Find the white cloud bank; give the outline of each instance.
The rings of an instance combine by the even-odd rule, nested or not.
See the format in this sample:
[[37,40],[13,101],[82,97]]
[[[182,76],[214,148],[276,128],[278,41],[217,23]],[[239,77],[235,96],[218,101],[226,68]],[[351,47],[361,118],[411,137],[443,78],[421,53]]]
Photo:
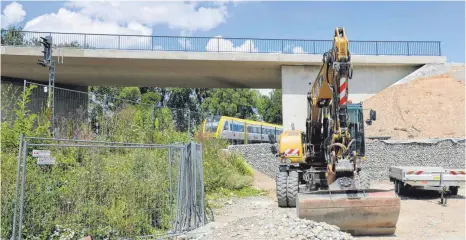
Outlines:
[[210,52],[218,52],[216,51],[223,52],[258,52],[258,50],[255,46],[253,41],[251,40],[246,40],[240,45],[236,47],[235,47],[233,42],[232,41],[232,40],[225,39],[221,36],[214,36],[216,37],[210,39],[207,44],[206,46],[206,50]]
[[[49,13],[36,17],[25,24],[24,29],[26,31],[101,34],[130,35],[153,35],[152,28],[157,25],[165,25],[172,29],[178,30],[184,35],[190,35],[197,31],[208,31],[225,22],[228,16],[227,1],[201,7],[201,2],[150,2],[146,1],[134,2],[93,1],[71,1],[66,3],[57,12]],[[87,36],[88,39],[84,40],[84,36],[80,36],[68,34],[54,35],[54,43],[77,42],[99,48],[103,47],[133,49],[160,49],[162,46],[153,46],[152,38],[123,36],[119,38],[115,36]],[[20,3],[11,3],[12,7],[7,7],[2,15],[2,25],[16,23],[23,21],[26,13]],[[186,47],[190,49],[190,43],[186,42]],[[31,36],[37,39],[38,36]]]
[[16,2],[12,2],[5,7],[2,14],[1,15],[1,28],[6,28],[10,26],[10,25],[14,25],[23,21],[26,15],[26,11],[24,10],[22,5]]
[[228,15],[227,7],[223,4],[219,4],[211,7],[200,7],[198,2],[131,2],[117,2],[101,1],[97,2],[81,1],[73,1],[64,5],[66,6],[75,9],[82,14],[105,21],[115,22],[122,24],[133,21],[149,26],[160,25],[166,25],[170,28],[187,32],[202,31],[207,31],[212,29],[225,22]]

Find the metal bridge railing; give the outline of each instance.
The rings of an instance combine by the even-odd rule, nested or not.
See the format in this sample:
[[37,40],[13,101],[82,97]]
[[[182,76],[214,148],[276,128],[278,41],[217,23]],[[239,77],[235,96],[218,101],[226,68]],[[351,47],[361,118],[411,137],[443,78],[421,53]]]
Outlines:
[[[2,45],[14,46],[40,46],[39,39],[44,36],[51,35],[55,46],[65,48],[104,49],[133,50],[168,51],[201,52],[227,52],[260,53],[305,54],[322,54],[330,49],[332,44],[332,40],[310,40],[276,39],[242,38],[198,37],[160,36],[98,34],[43,32],[17,31],[2,30],[1,35],[1,41]],[[392,55],[415,56],[441,56],[441,45],[440,41],[350,41],[350,50],[353,55]]]

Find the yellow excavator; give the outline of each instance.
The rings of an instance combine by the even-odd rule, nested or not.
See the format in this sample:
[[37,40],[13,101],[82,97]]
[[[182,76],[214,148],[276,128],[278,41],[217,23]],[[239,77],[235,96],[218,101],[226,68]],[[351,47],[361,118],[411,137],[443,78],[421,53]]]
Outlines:
[[326,223],[338,226],[342,230],[355,235],[392,235],[395,231],[400,209],[400,199],[393,190],[371,189],[367,173],[363,167],[365,160],[364,122],[370,124],[376,120],[376,111],[370,110],[369,119],[363,120],[362,104],[348,104],[349,82],[353,74],[349,44],[344,28],[336,28],[332,48],[323,55],[323,63],[316,79],[310,85],[307,97],[307,115],[305,125],[305,131],[294,129],[294,124],[280,135],[279,142],[278,156],[280,163],[276,179],[277,202],[280,207],[296,207],[298,217]]

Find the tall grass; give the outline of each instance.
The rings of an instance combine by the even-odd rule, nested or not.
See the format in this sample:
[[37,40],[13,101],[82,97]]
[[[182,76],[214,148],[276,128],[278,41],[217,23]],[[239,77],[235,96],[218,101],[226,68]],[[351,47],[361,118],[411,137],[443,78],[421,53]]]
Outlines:
[[[24,218],[23,223],[23,238],[28,239],[60,239],[66,236],[70,239],[77,239],[91,234],[95,239],[130,237],[166,232],[170,227],[169,170],[167,150],[82,148],[50,148],[58,163],[52,166],[38,166],[33,158],[27,157]],[[170,109],[159,109],[155,112],[156,120],[152,121],[150,109],[135,105],[126,105],[114,112],[113,116],[103,119],[106,127],[103,137],[95,134],[87,122],[69,119],[60,126],[60,136],[91,140],[101,139],[114,141],[168,144],[173,143],[186,143],[191,140],[188,133],[175,131]],[[20,135],[50,137],[50,123],[47,118],[48,108],[39,114],[31,114],[27,109],[33,85],[23,93],[14,108],[15,116],[2,122],[1,141],[1,238],[6,239],[11,237],[16,176],[16,163]],[[250,184],[252,179],[252,170],[239,155],[231,154],[227,155],[221,154],[219,150],[227,147],[227,142],[217,139],[195,139],[203,144],[204,176],[206,194],[226,189],[240,189]],[[176,192],[175,182],[179,164],[175,161],[172,170],[174,192]]]

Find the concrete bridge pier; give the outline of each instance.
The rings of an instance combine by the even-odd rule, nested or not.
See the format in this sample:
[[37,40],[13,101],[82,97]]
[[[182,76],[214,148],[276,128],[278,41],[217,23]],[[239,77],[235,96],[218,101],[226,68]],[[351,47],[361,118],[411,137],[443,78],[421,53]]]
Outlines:
[[[282,103],[283,125],[285,129],[291,129],[291,124],[294,123],[296,129],[305,130],[305,122],[307,111],[307,93],[309,88],[309,84],[313,84],[320,70],[320,66],[311,65],[305,66],[298,66],[281,66]],[[360,64],[353,67],[354,70],[352,79],[349,82],[349,99],[354,103],[361,102],[371,97],[421,67],[423,65],[383,65]]]

